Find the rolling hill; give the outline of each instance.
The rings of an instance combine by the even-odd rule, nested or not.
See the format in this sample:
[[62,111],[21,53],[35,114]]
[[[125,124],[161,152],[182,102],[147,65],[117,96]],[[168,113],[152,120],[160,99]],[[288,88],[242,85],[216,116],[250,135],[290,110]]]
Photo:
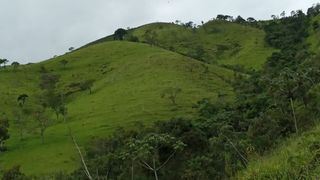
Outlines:
[[[265,43],[265,31],[246,24],[241,24],[224,21],[210,21],[197,28],[193,28],[171,23],[154,23],[145,25],[129,30],[124,41],[115,41],[113,35],[98,40],[88,44],[76,50],[54,58],[35,64],[22,65],[16,69],[12,66],[0,69],[0,92],[0,106],[3,112],[2,117],[10,119],[10,138],[6,144],[8,150],[0,156],[0,166],[7,168],[17,165],[21,165],[22,171],[28,175],[38,175],[58,172],[62,171],[71,172],[80,166],[80,161],[76,150],[68,134],[67,127],[61,118],[57,120],[53,111],[48,112],[51,122],[45,133],[45,143],[41,144],[40,131],[33,114],[24,117],[23,140],[20,139],[20,130],[17,121],[17,115],[19,111],[17,97],[22,94],[27,94],[29,97],[26,102],[25,106],[31,109],[39,105],[40,83],[41,68],[45,67],[50,72],[59,76],[58,90],[67,95],[68,121],[77,140],[83,150],[88,142],[97,137],[106,137],[119,127],[129,128],[138,123],[150,124],[160,120],[167,120],[177,117],[193,118],[197,116],[197,111],[191,107],[198,101],[206,97],[214,101],[219,97],[226,101],[233,101],[235,96],[231,84],[234,77],[234,70],[242,72],[261,69],[269,56],[276,51]],[[161,98],[162,93],[170,89],[182,89],[176,99],[177,105],[173,104],[168,98]],[[88,80],[94,81],[92,94],[77,88],[78,84]],[[313,34],[310,38],[310,43],[315,44],[317,35]]]
[[[62,119],[55,120],[54,112],[50,112],[51,124],[45,133],[45,141],[43,145],[40,138],[39,130],[32,114],[23,118],[26,122],[24,129],[24,139],[20,140],[19,131],[15,122],[18,107],[16,99],[21,94],[26,93],[29,97],[26,102],[25,107],[32,107],[39,103],[37,99],[40,92],[39,88],[40,70],[42,66],[61,77],[58,86],[59,91],[71,92],[67,99],[68,121],[76,138],[82,147],[92,138],[106,136],[119,126],[128,127],[137,122],[151,123],[160,120],[167,120],[178,116],[189,117],[196,113],[192,105],[203,98],[209,98],[213,100],[223,93],[228,101],[233,99],[233,90],[226,80],[233,78],[233,72],[215,65],[206,64],[185,56],[146,44],[115,41],[96,44],[40,63],[20,66],[17,70],[11,67],[3,68],[0,72],[1,87],[0,106],[3,113],[2,117],[10,119],[10,138],[6,144],[8,150],[0,156],[0,165],[7,168],[17,164],[22,166],[22,171],[28,174],[42,174],[63,171],[69,172],[77,168],[80,164],[79,158],[67,133],[67,129]],[[176,97],[177,106],[173,105],[169,100],[161,97],[161,93],[168,88],[179,88],[183,91]],[[88,91],[72,91],[73,85],[89,79],[94,79],[93,93],[89,95]],[[66,66],[61,65],[61,61],[67,61]]]
[[[262,30],[249,25],[245,25],[223,21],[210,21],[197,28],[187,27],[171,23],[153,23],[129,30],[127,37],[129,40],[133,37],[137,37],[139,41],[146,42],[153,41],[156,45],[164,48],[211,64],[215,64],[231,66],[242,66],[246,69],[260,69],[267,59],[275,50],[267,45],[264,40],[265,36],[265,32]],[[89,45],[113,40],[113,36],[108,36],[94,42]]]

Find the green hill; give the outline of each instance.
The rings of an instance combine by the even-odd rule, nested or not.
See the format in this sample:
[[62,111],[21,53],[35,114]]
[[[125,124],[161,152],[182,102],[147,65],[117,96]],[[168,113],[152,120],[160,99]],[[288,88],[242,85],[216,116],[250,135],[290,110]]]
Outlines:
[[[144,42],[153,43],[166,49],[195,58],[196,59],[214,64],[237,66],[242,66],[247,69],[260,69],[269,56],[274,52],[274,49],[268,46],[264,41],[265,33],[263,30],[247,25],[223,21],[210,21],[197,28],[187,27],[171,23],[155,23],[146,25],[130,30],[127,36],[127,40],[134,39],[131,37],[137,37],[139,41]],[[92,43],[98,43],[113,40],[112,35]]]
[[[280,143],[277,147],[273,148],[266,154],[262,156],[255,156],[251,157],[250,162],[247,168],[239,173],[234,179],[247,179],[245,180],[254,179],[319,179],[320,169],[320,128],[317,114],[313,124],[314,127],[298,135],[294,135]],[[318,15],[314,17],[310,15],[307,29],[308,31],[308,37],[305,39],[309,46],[306,50],[317,55],[310,59],[309,60],[318,71],[320,44],[320,16]],[[319,93],[319,82],[314,85],[314,90],[310,90],[309,93],[315,92]],[[314,103],[312,113],[316,112],[319,105]],[[319,96],[313,96],[312,98],[315,102],[319,102]],[[307,120],[313,118],[306,114],[300,117],[303,117]],[[305,120],[303,124],[307,123]]]
[[245,180],[254,179],[315,179],[319,178],[320,170],[320,128],[319,126],[307,132],[306,132],[300,136],[291,138],[285,142],[279,147],[266,156],[252,159],[247,169],[239,174],[236,179],[247,179]]
[[[205,64],[191,58],[172,52],[145,44],[115,41],[102,43],[87,47],[50,60],[35,64],[20,66],[17,70],[10,67],[0,70],[0,77],[1,85],[0,106],[5,113],[1,116],[10,118],[10,138],[6,144],[9,149],[0,156],[0,165],[7,168],[16,165],[22,165],[22,171],[28,174],[40,174],[61,171],[72,171],[80,165],[78,156],[68,135],[66,126],[61,119],[55,120],[54,112],[51,112],[52,120],[51,125],[45,133],[45,143],[42,144],[36,122],[32,114],[24,119],[28,120],[24,128],[25,132],[24,139],[20,140],[19,131],[15,121],[16,110],[18,106],[16,100],[19,95],[25,93],[29,95],[25,106],[30,107],[37,105],[37,97],[40,93],[39,86],[40,69],[43,66],[54,74],[60,75],[61,79],[57,88],[72,95],[67,98],[68,116],[68,121],[80,145],[84,145],[91,139],[98,136],[106,136],[116,128],[120,126],[129,127],[136,122],[143,122],[148,124],[158,120],[165,120],[179,116],[186,117],[196,115],[192,105],[203,98],[210,98],[214,101],[219,94],[224,94],[231,101],[233,97],[233,91],[231,87],[225,80],[232,79],[233,72],[217,66]],[[173,105],[169,99],[161,98],[161,93],[168,88],[179,88],[183,91],[176,97],[177,106]],[[92,95],[85,91],[74,91],[74,85],[89,79],[95,80]],[[68,62],[65,67],[61,63],[64,59]]]

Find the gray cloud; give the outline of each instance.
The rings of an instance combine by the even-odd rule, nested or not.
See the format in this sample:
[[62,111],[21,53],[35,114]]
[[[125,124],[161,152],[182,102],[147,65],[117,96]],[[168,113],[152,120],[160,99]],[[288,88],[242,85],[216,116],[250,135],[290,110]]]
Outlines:
[[18,61],[23,63],[32,62],[37,62],[51,57],[57,54],[63,54],[71,46],[78,47],[114,32],[114,30],[120,27],[133,27],[152,22],[159,21],[172,22],[176,20],[199,22],[203,20],[206,21],[214,17],[219,13],[233,15],[233,16],[240,15],[244,17],[252,16],[258,19],[267,19],[273,14],[279,14],[284,10],[289,13],[292,10],[301,9],[305,10],[313,4],[318,2],[315,0],[304,0],[302,1],[294,0],[221,0],[134,0],[34,0],[0,0],[0,57]]

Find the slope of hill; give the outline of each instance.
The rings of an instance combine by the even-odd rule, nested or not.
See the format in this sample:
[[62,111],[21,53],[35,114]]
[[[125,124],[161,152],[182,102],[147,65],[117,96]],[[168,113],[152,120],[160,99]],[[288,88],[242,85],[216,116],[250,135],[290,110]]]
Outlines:
[[264,157],[253,159],[246,170],[240,173],[236,179],[282,179],[318,179],[320,172],[320,127],[318,126],[310,131],[306,132],[300,136],[292,138],[288,140],[270,154]]
[[[223,65],[242,66],[247,69],[260,69],[269,56],[274,52],[274,49],[265,44],[264,39],[265,35],[264,31],[250,26],[224,21],[211,21],[198,28],[191,28],[171,23],[155,23],[135,28],[129,31],[128,40],[132,37],[137,37],[142,42],[154,43],[156,45],[172,51],[192,57],[199,60],[211,63],[217,63]],[[112,35],[94,42],[97,43],[113,40]]]
[[309,36],[308,41],[311,47],[310,47],[312,51],[316,53],[320,51],[320,15],[319,15],[315,17],[311,20],[311,26],[309,28]]
[[[24,117],[27,121],[24,128],[24,140],[20,140],[18,127],[15,123],[17,104],[16,100],[19,95],[25,93],[29,95],[25,106],[34,106],[38,104],[40,68],[43,66],[54,74],[58,74],[61,78],[58,87],[61,91],[71,91],[70,87],[80,82],[91,79],[95,80],[91,96],[88,92],[76,92],[68,97],[68,121],[79,143],[83,145],[91,139],[98,136],[106,136],[117,127],[122,126],[129,127],[135,122],[151,123],[158,120],[165,120],[179,116],[187,117],[195,114],[192,105],[203,98],[217,99],[218,94],[224,94],[230,101],[233,97],[232,87],[224,80],[233,78],[233,72],[214,65],[208,65],[184,56],[145,44],[115,41],[97,44],[38,64],[22,66],[17,69],[6,68],[0,71],[1,86],[0,105],[2,112],[6,112],[1,116],[10,118],[10,138],[7,144],[8,151],[4,152],[0,158],[0,165],[4,167],[10,167],[14,165],[22,165],[22,171],[28,174],[35,174],[50,173],[58,171],[72,171],[80,165],[79,158],[67,133],[66,125],[61,120],[56,120],[52,112],[51,125],[45,133],[45,144],[41,143],[38,126],[32,115]],[[183,91],[176,98],[177,105],[173,105],[169,99],[161,98],[161,93],[168,88],[179,88]],[[64,59],[68,62],[64,67],[61,63]]]
[[[250,161],[249,166],[243,171],[238,174],[234,179],[307,179],[319,179],[320,169],[320,129],[319,122],[316,118],[313,124],[314,128],[301,134],[295,135],[284,141],[277,147],[273,149],[267,154],[265,156],[253,157]],[[306,40],[309,45],[307,51],[319,55],[320,51],[320,15],[314,17],[310,16],[310,20],[308,30],[308,37]],[[313,59],[310,60],[316,69],[317,65],[319,62],[319,56],[317,56]],[[315,84],[314,90],[310,90],[309,92],[316,91],[314,92],[319,92],[319,83]],[[315,96],[311,98],[318,103],[319,101],[319,96]],[[315,104],[313,108],[317,108],[320,106]],[[312,111],[317,111],[316,109]],[[308,119],[312,117],[307,117]]]

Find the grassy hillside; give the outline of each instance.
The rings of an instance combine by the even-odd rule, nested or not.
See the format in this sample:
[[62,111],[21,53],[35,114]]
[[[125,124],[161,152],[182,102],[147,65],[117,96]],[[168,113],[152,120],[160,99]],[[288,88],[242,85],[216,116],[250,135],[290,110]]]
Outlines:
[[[315,17],[311,20],[311,26],[309,27],[309,31],[310,37],[309,35],[308,41],[310,45],[311,50],[316,53],[320,51],[320,15],[319,15]],[[315,25],[317,24],[318,26]]]
[[264,157],[253,159],[246,170],[240,173],[236,179],[299,179],[318,179],[320,172],[320,126],[318,126],[310,131],[305,133],[300,136],[289,139],[288,141],[284,143],[270,154]]
[[[192,116],[195,112],[192,105],[203,98],[210,98],[215,100],[219,94],[225,94],[228,100],[232,100],[233,94],[231,86],[224,80],[233,78],[233,72],[214,65],[207,65],[193,59],[168,51],[145,44],[113,41],[98,44],[37,64],[21,66],[17,69],[8,68],[0,70],[0,92],[0,106],[3,113],[2,118],[9,117],[11,126],[10,131],[11,136],[7,144],[8,150],[0,156],[0,166],[5,167],[10,167],[17,164],[22,165],[22,171],[28,174],[35,174],[50,173],[58,171],[71,171],[80,165],[78,156],[67,133],[66,125],[61,120],[56,120],[52,112],[52,124],[45,133],[45,143],[41,144],[39,130],[33,116],[23,117],[29,121],[25,126],[26,131],[22,142],[20,139],[17,126],[14,124],[17,106],[16,97],[23,93],[30,95],[25,106],[30,107],[37,104],[37,97],[40,92],[39,87],[40,67],[44,66],[53,73],[60,75],[61,79],[57,87],[62,91],[72,91],[71,84],[91,79],[95,79],[92,95],[85,91],[74,93],[68,97],[68,121],[80,145],[84,145],[92,138],[99,136],[106,136],[118,126],[129,127],[135,122],[151,123],[158,120],[165,120],[179,116]],[[177,106],[173,105],[168,99],[161,98],[160,94],[166,89],[171,88],[181,88],[182,92],[177,97]],[[60,63],[63,59],[69,62],[65,67]]]
[[[271,55],[274,50],[266,45],[264,39],[265,35],[264,31],[247,25],[240,25],[240,24],[223,21],[211,21],[198,28],[189,28],[171,23],[154,23],[136,28],[129,31],[128,40],[132,36],[138,37],[139,41],[146,42],[154,41],[155,44],[161,47],[210,63],[217,63],[223,65],[239,65],[243,66],[247,69],[260,69],[267,58]],[[112,36],[108,36],[93,43],[96,43],[113,40]]]

